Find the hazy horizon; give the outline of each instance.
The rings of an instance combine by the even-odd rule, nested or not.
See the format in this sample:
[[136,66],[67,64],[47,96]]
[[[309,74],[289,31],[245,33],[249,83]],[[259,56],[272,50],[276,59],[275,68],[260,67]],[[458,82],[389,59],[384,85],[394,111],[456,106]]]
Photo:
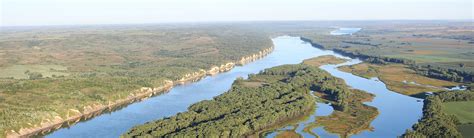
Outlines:
[[255,21],[341,21],[354,20],[358,21],[371,20],[453,20],[472,21],[474,12],[472,0],[459,0],[455,1],[443,0],[387,0],[383,1],[373,0],[359,0],[355,1],[345,0],[299,0],[295,1],[267,0],[258,1],[242,0],[216,1],[218,0],[204,0],[200,1],[194,0],[162,0],[158,1],[146,0],[104,0],[100,1],[88,0],[71,0],[67,1],[53,0],[3,0],[1,3],[1,11],[0,26],[38,26],[61,25],[90,25],[113,24],[138,24],[206,22]]

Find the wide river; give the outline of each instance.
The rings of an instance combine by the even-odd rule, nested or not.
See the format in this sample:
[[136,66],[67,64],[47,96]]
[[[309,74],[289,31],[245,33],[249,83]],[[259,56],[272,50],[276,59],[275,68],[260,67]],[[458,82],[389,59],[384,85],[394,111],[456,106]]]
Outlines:
[[[241,66],[236,67],[230,71],[213,76],[207,77],[197,82],[184,85],[177,86],[168,92],[154,97],[149,98],[143,101],[134,103],[116,111],[98,116],[92,119],[78,123],[67,128],[58,129],[45,137],[118,137],[134,126],[165,117],[174,115],[180,112],[186,111],[188,107],[194,103],[204,100],[208,100],[227,91],[233,82],[238,77],[242,77],[246,78],[248,74],[257,73],[263,69],[286,64],[296,64],[302,62],[302,60],[323,55],[333,55],[340,57],[347,58],[333,52],[312,47],[311,44],[302,41],[299,37],[282,36],[272,39],[275,47],[273,52],[260,60]],[[355,76],[349,73],[342,72],[336,69],[337,65],[328,65],[320,67],[335,76],[344,79],[351,87],[367,91],[376,95],[375,99],[367,104],[378,108],[380,114],[371,124],[374,129],[373,131],[365,131],[352,137],[395,137],[401,134],[412,126],[421,116],[422,102],[417,102],[417,99],[413,98],[389,91],[383,83],[374,79],[367,79]],[[330,106],[322,104],[318,104],[318,108],[311,118],[322,114],[327,115],[333,110]],[[321,136],[336,136],[333,134],[329,134],[321,128],[315,128],[314,132]],[[360,62],[359,60],[355,59],[343,64],[352,64]],[[312,137],[314,136],[303,134],[305,136]]]

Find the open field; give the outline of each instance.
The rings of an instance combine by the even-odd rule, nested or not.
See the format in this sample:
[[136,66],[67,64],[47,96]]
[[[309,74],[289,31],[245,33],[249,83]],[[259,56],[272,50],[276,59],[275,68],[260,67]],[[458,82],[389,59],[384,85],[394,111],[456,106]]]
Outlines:
[[474,136],[474,131],[471,130],[474,130],[474,124],[461,124],[463,125],[458,125],[458,131],[464,136],[462,137],[468,138]]
[[389,89],[396,92],[407,95],[415,95],[419,93],[426,92],[433,92],[444,91],[444,87],[453,86],[459,85],[459,83],[441,80],[431,78],[420,75],[405,65],[399,64],[394,64],[382,65],[366,63],[361,63],[354,65],[348,66],[344,66],[340,67],[341,70],[366,78],[378,77],[382,81],[386,84]]
[[42,74],[42,77],[48,78],[55,77],[61,77],[68,76],[69,74],[64,72],[67,72],[67,68],[63,66],[57,65],[15,65],[0,69],[1,75],[0,73],[0,78],[4,78],[23,79],[29,79],[28,71],[29,72],[36,72]]
[[332,49],[348,55],[365,59],[369,62],[393,62],[406,64],[415,69],[419,74],[435,78],[459,82],[471,82],[474,75],[474,65],[472,59],[474,59],[474,24],[466,22],[452,22],[435,21],[431,22],[364,22],[340,23],[335,25],[350,27],[359,27],[363,28],[360,32],[350,35],[332,36],[327,33],[321,33],[310,31],[300,31],[295,33],[313,42],[313,44],[326,49]]
[[448,91],[434,94],[427,97],[424,101],[423,111],[423,115],[421,119],[417,123],[412,126],[413,130],[409,130],[402,136],[405,137],[411,138],[414,137],[462,137],[460,136],[468,137],[472,137],[473,120],[472,115],[473,111],[474,93],[473,91]]
[[329,55],[325,55],[327,56],[322,56],[315,58],[307,59],[303,61],[303,65],[304,64],[317,67],[328,64],[338,64],[346,62],[347,60],[335,57],[336,56]]
[[460,122],[464,124],[469,123],[474,123],[474,101],[459,101],[455,102],[447,102],[443,103],[443,108],[445,113],[455,115],[459,120]]
[[8,28],[0,30],[0,137],[4,137],[5,132],[18,131],[22,128],[33,128],[50,121],[67,118],[84,112],[100,105],[108,105],[115,101],[136,95],[138,90],[144,87],[154,88],[165,85],[169,80],[173,81],[180,80],[188,74],[203,70],[208,70],[212,67],[232,62],[239,62],[242,57],[257,53],[273,46],[270,37],[265,33],[259,32],[250,27],[235,25],[213,24],[206,24],[196,25],[185,24],[181,25],[141,25],[119,26],[66,26],[34,28]]

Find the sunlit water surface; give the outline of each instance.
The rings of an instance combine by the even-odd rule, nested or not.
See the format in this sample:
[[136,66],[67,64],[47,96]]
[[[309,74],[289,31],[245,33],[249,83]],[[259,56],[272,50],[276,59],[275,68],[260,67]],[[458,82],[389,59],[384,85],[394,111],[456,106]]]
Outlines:
[[[197,82],[184,85],[177,86],[168,92],[148,99],[143,101],[134,103],[119,110],[110,113],[104,114],[89,120],[80,122],[68,128],[62,128],[46,136],[51,138],[58,137],[99,137],[103,138],[114,137],[118,137],[134,126],[186,111],[189,106],[197,102],[204,100],[209,100],[227,91],[233,82],[238,77],[242,77],[246,78],[248,74],[257,73],[263,69],[286,64],[296,64],[302,62],[302,60],[323,55],[334,55],[338,57],[347,58],[330,51],[317,49],[313,47],[308,43],[302,41],[299,37],[282,36],[272,39],[275,46],[274,52],[261,59],[243,66],[236,67],[230,71],[213,76],[207,77]],[[389,136],[394,137],[401,134],[414,123],[421,115],[421,111],[422,103],[416,101],[416,99],[389,91],[383,83],[375,79],[366,79],[342,72],[336,69],[337,65],[327,65],[320,67],[335,76],[343,79],[353,88],[364,90],[377,95],[373,102],[366,103],[379,109],[380,114],[371,124],[376,129],[372,132],[366,131],[354,136],[355,137],[378,137]],[[318,107],[313,114],[299,124],[302,126],[310,122],[315,120],[315,116],[329,115],[333,110],[331,106],[326,104],[318,103]],[[337,135],[328,133],[320,127],[313,129],[313,132],[322,137],[336,137]],[[357,60],[351,60],[348,64],[352,64],[361,62]],[[302,132],[302,127],[296,130]],[[272,132],[269,137],[275,135]],[[310,137],[311,135],[301,134]]]

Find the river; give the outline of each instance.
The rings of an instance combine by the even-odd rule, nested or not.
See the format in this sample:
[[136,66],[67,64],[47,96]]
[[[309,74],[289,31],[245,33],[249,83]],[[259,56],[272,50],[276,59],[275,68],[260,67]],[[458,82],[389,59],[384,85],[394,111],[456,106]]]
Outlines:
[[[47,137],[99,137],[103,138],[112,137],[117,137],[134,126],[165,117],[174,115],[180,112],[186,111],[188,107],[194,103],[204,100],[208,100],[227,91],[233,82],[238,77],[242,77],[246,78],[248,74],[257,73],[263,69],[286,64],[296,64],[302,62],[302,60],[323,55],[334,55],[338,57],[348,58],[327,50],[322,50],[313,47],[308,43],[302,41],[299,37],[282,36],[272,39],[275,47],[272,53],[261,59],[243,66],[236,67],[230,71],[213,76],[209,76],[197,82],[183,85],[177,86],[168,92],[154,97],[149,98],[143,101],[134,103],[116,111],[98,116],[89,120],[80,122],[67,128],[62,128],[46,136]],[[380,114],[371,124],[375,129],[375,131],[365,131],[354,137],[376,137],[389,136],[394,137],[401,134],[413,125],[421,115],[422,103],[413,98],[389,91],[382,82],[372,79],[366,79],[355,76],[349,73],[344,73],[334,68],[338,65],[327,65],[320,67],[335,76],[344,79],[351,87],[367,91],[376,94],[375,99],[367,104],[378,108]],[[317,103],[319,107],[312,116],[318,116],[319,113],[328,114],[332,112],[331,106]],[[336,136],[326,132],[321,128],[316,128],[314,132],[321,136]],[[356,60],[352,60],[345,64],[350,64],[361,61]],[[310,117],[309,120],[314,119],[314,117]]]
[[337,28],[339,29],[330,32],[331,35],[352,35],[352,34],[357,32],[361,30],[363,28]]

